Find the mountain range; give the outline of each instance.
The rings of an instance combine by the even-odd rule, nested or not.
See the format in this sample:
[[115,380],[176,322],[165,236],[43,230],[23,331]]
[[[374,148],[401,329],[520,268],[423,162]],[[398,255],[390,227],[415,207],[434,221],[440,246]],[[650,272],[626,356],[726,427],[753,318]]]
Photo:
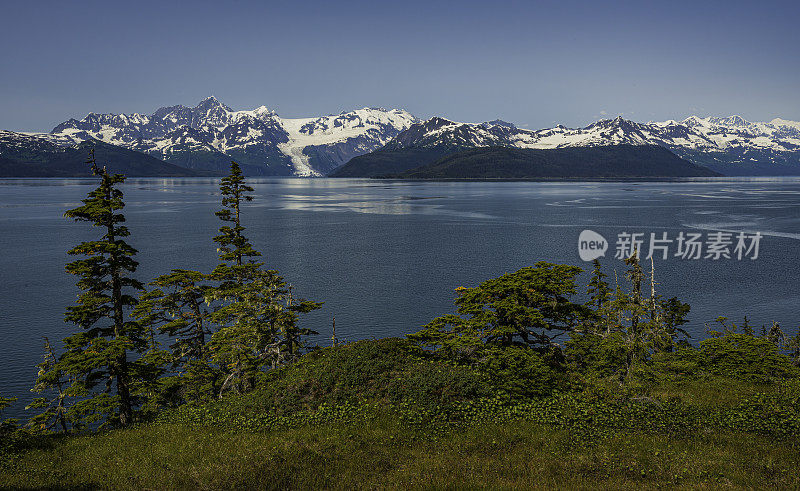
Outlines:
[[131,177],[190,177],[216,174],[190,169],[167,163],[154,157],[118,146],[95,140],[80,141],[76,143],[69,139],[47,138],[0,130],[0,177],[84,177],[90,175],[86,161],[90,150],[94,150],[96,158],[101,165],[111,164],[110,170],[115,173],[121,173]]
[[234,111],[212,96],[192,108],[180,105],[161,108],[148,116],[137,114],[90,114],[79,120],[71,119],[56,126],[49,135],[80,141],[92,138],[141,152],[182,167],[212,171],[225,171],[233,158],[249,175],[283,175],[316,176],[324,175],[353,157],[379,148],[418,120],[405,111],[368,108],[315,118],[285,119],[263,106],[249,111]]
[[682,158],[726,175],[800,175],[800,123],[779,119],[768,122],[749,122],[738,116],[723,118],[695,116],[679,121],[639,123],[621,118],[601,120],[582,128],[559,126],[531,131],[500,120],[481,123],[461,123],[438,117],[422,120],[400,109],[365,108],[334,115],[306,118],[284,118],[263,106],[247,111],[235,111],[212,96],[193,107],[179,105],[160,108],[152,114],[89,114],[81,119],[71,119],[57,125],[48,133],[25,133],[0,130],[0,161],[7,176],[17,166],[36,164],[46,173],[46,159],[42,155],[98,142],[137,153],[168,164],[159,170],[157,175],[204,175],[225,173],[231,160],[237,160],[247,175],[345,176],[366,174],[352,171],[354,167],[379,167],[382,174],[402,172],[469,149],[491,147],[526,149],[549,149],[627,145],[664,147]]
[[572,129],[560,125],[550,129],[532,130],[518,128],[510,123],[499,121],[478,124],[460,123],[437,117],[415,124],[398,135],[378,151],[355,158],[334,172],[334,176],[363,177],[381,169],[388,173],[396,173],[431,164],[441,158],[474,148],[497,147],[544,150],[549,149],[627,145],[664,147],[680,157],[725,175],[800,175],[800,123],[776,119],[768,123],[751,123],[737,116],[726,118],[705,118],[691,117],[679,122],[675,121],[639,123],[620,118],[601,120],[582,128]]

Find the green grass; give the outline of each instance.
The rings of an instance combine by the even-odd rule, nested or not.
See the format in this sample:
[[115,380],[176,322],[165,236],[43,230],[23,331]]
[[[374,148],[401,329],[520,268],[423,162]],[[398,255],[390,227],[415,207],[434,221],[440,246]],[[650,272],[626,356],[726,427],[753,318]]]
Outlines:
[[405,341],[392,339],[354,343],[305,355],[297,364],[268,372],[255,392],[205,404],[162,411],[155,420],[126,429],[79,435],[16,435],[19,446],[0,445],[0,488],[226,489],[231,488],[317,489],[384,488],[603,488],[616,489],[670,487],[711,488],[800,488],[800,380],[792,378],[774,382],[733,379],[695,370],[685,375],[641,379],[624,386],[612,378],[580,382],[562,377],[562,386],[548,395],[529,398],[514,395],[483,371],[425,357]]
[[423,428],[413,428],[386,417],[359,423],[311,426],[266,432],[232,431],[176,425],[147,425],[95,435],[50,439],[42,448],[29,451],[0,473],[0,487],[97,487],[121,489],[272,488],[403,488],[412,487],[555,488],[646,488],[677,485],[689,487],[792,488],[800,487],[800,475],[796,472],[800,457],[797,444],[749,434],[718,432],[685,437],[623,432],[589,443],[577,443],[571,431],[525,422],[477,425],[432,435]]

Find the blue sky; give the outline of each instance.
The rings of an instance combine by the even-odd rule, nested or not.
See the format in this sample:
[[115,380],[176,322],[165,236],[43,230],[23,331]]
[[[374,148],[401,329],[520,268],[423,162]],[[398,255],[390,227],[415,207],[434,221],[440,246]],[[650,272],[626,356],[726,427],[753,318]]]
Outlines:
[[455,120],[476,122],[500,118],[534,129],[553,125],[582,126],[598,118],[620,115],[640,121],[711,115],[739,114],[751,120],[800,119],[800,2],[680,2],[626,2],[406,1],[247,2],[207,2],[5,2],[0,19],[0,129],[47,131],[61,121],[93,112],[152,112],[161,105],[192,104],[211,94],[235,109],[250,109],[263,104],[286,117],[315,116],[366,106],[401,107],[421,117],[439,115]]

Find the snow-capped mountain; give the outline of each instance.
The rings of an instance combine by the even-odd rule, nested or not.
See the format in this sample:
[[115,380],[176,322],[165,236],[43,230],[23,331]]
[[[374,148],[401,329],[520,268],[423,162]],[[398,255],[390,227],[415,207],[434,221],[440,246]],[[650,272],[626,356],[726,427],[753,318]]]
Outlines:
[[601,120],[582,128],[568,128],[561,125],[541,130],[527,130],[501,120],[478,123],[460,123],[437,117],[421,121],[405,111],[367,108],[324,117],[292,119],[282,118],[264,106],[248,111],[236,111],[210,96],[194,107],[179,105],[160,108],[150,115],[134,114],[90,114],[80,120],[72,119],[58,125],[48,134],[0,133],[0,153],[13,151],[15,139],[26,142],[22,146],[33,152],[37,145],[68,147],[93,139],[143,153],[182,167],[224,173],[232,159],[238,161],[248,175],[290,175],[311,176],[326,175],[355,157],[377,151],[417,150],[415,158],[439,158],[463,149],[494,146],[540,149],[628,144],[639,145],[659,145],[694,163],[704,165],[724,174],[800,174],[800,122],[778,119],[767,122],[750,122],[738,116],[724,118],[692,116],[684,120],[640,123],[619,118]]
[[68,148],[72,146],[76,143],[74,139],[67,136],[43,134],[16,132],[4,130],[0,130],[0,157],[18,159],[36,160],[36,158],[42,154],[48,154],[64,152]]
[[249,111],[236,111],[210,96],[193,108],[180,105],[160,108],[151,115],[131,114],[90,114],[79,120],[71,119],[55,127],[48,137],[70,140],[74,143],[92,138],[148,154],[173,164],[195,169],[225,170],[232,159],[237,160],[248,174],[316,176],[324,174],[354,157],[377,149],[418,120],[403,110],[387,110],[380,108],[367,108],[318,118],[285,119],[263,106]]
[[538,149],[616,145],[658,145],[668,148],[678,155],[695,163],[708,166],[727,174],[735,174],[744,168],[751,169],[757,166],[760,174],[776,165],[779,173],[787,165],[800,170],[800,123],[778,119],[768,122],[749,122],[738,116],[723,118],[693,116],[682,121],[638,123],[621,118],[601,120],[582,128],[567,128],[561,125],[536,131],[518,128],[509,123],[498,121],[476,124],[455,122],[437,117],[412,125],[384,146],[382,150],[392,151],[416,148],[432,148],[457,150],[478,147],[501,146]]
[[148,155],[96,140],[89,140],[77,143],[70,137],[43,134],[31,134],[0,130],[0,177],[86,177],[90,175],[86,162],[89,151],[94,151],[98,160],[102,165],[109,164],[111,172],[137,177],[178,177],[208,175],[202,172],[170,164]]

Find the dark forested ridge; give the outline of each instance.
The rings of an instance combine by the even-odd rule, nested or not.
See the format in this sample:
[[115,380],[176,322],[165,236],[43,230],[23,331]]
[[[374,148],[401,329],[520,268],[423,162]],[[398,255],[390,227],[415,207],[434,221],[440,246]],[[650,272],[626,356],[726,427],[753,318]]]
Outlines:
[[437,159],[435,154],[417,149],[377,152],[353,159],[336,173],[333,177],[384,177],[422,179],[524,179],[547,178],[620,178],[661,177],[712,177],[720,174],[682,159],[667,149],[657,146],[614,145],[615,146],[577,147],[554,149],[521,149],[505,147],[487,147],[460,151]]
[[438,148],[412,148],[396,150],[380,150],[354,158],[332,172],[328,177],[376,177],[388,174],[398,174],[435,161],[456,151],[452,149],[443,149]]
[[468,179],[497,178],[613,178],[660,177],[703,177],[720,175],[715,172],[696,165],[677,156],[665,148],[658,146],[615,145],[611,146],[551,149],[484,148],[466,151],[443,158],[434,163],[404,172],[399,176],[406,178],[464,178]]
[[87,177],[87,173],[85,161],[88,150],[94,147],[97,159],[109,163],[109,172],[125,174],[130,177],[185,177],[219,175],[219,173],[212,173],[190,169],[167,163],[143,153],[95,140],[87,140],[74,147],[62,147],[52,144],[41,144],[35,148],[19,147],[2,147],[2,156],[0,156],[0,177]]

